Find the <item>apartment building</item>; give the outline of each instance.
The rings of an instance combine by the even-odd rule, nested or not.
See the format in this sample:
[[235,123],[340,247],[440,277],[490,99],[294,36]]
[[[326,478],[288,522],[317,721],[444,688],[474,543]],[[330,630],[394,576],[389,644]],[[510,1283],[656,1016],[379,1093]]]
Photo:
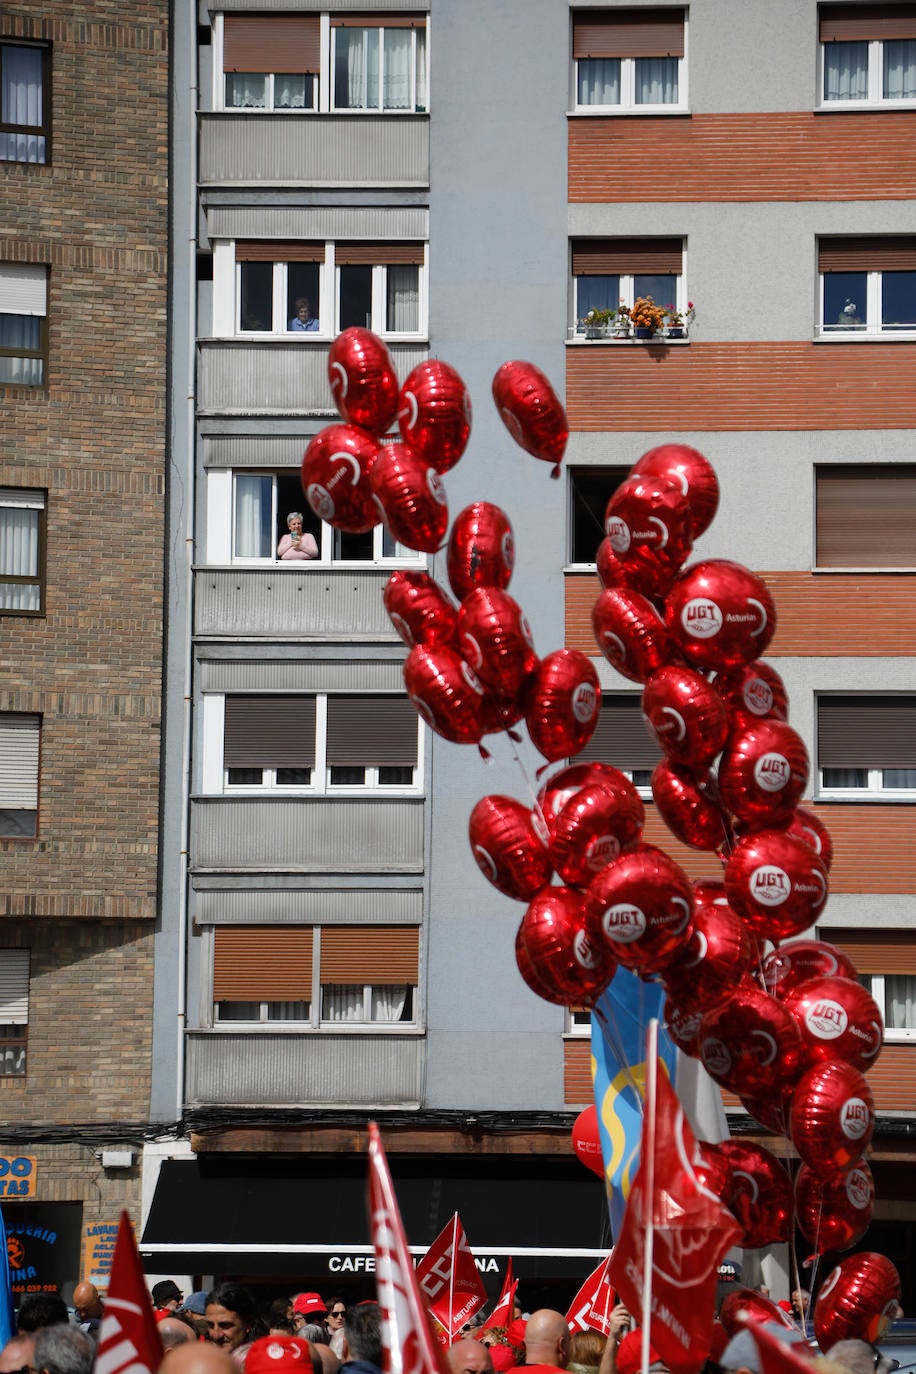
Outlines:
[[66,1294],[83,1274],[103,1280],[110,1230],[126,1205],[139,1222],[142,1146],[149,1119],[153,954],[157,882],[166,428],[168,9],[154,0],[131,8],[50,2],[4,5],[0,20],[0,399],[0,791],[0,1199],[9,1235],[14,1293],[59,1288]]
[[[172,127],[171,487],[162,910],[156,948],[153,1118],[186,1121],[185,1137],[146,1148],[143,1254],[149,1272],[219,1275],[359,1292],[372,1270],[363,1211],[365,1120],[380,1121],[412,1244],[423,1250],[457,1207],[486,1275],[514,1256],[529,1305],[571,1294],[608,1242],[601,1188],[570,1155],[569,1125],[591,1096],[585,1018],[536,999],[518,977],[512,947],[521,909],[489,888],[473,864],[465,834],[471,805],[488,792],[528,797],[539,758],[499,737],[488,762],[427,732],[408,708],[400,675],[404,652],[381,606],[391,569],[428,566],[445,582],[444,556],[425,560],[385,535],[345,536],[304,513],[320,556],[289,566],[275,555],[289,512],[304,510],[298,470],[308,439],[335,417],[325,371],[330,340],[348,324],[368,325],[386,338],[401,377],[428,355],[449,361],[467,381],[475,410],[470,447],[445,480],[452,514],[482,498],[508,511],[519,552],[512,584],[542,655],[566,643],[595,657],[606,697],[599,737],[604,756],[645,785],[655,757],[638,718],[638,693],[599,656],[589,625],[602,512],[613,486],[647,447],[678,438],[708,454],[722,483],[721,513],[697,551],[741,560],[767,577],[781,617],[771,653],[812,758],[811,799],[838,848],[824,933],[848,949],[886,1010],[888,1042],[874,1074],[881,1122],[872,1155],[880,1199],[869,1242],[892,1256],[912,1289],[910,1146],[914,1073],[912,863],[906,837],[913,782],[910,539],[916,477],[910,450],[916,334],[914,176],[916,6],[695,0],[687,7],[472,0],[186,1],[175,8]],[[492,375],[507,358],[530,358],[564,391],[572,431],[562,483],[511,443],[489,398]],[[588,337],[586,314],[649,294],[688,318],[682,337]],[[680,849],[650,814],[649,831],[700,878],[718,861]],[[734,1130],[758,1129],[731,1104]]]

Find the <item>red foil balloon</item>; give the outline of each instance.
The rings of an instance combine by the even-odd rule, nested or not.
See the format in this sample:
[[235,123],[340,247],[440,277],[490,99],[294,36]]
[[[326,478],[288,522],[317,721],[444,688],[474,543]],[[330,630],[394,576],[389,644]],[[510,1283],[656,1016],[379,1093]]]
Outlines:
[[457,609],[431,576],[424,571],[399,569],[390,574],[383,593],[383,603],[394,628],[409,648],[419,644],[455,647],[457,640]]
[[747,973],[756,954],[756,944],[745,923],[726,903],[707,902],[695,906],[690,935],[675,962],[663,972],[663,983],[681,1005],[691,1004],[705,1011],[719,1004],[729,997]]
[[690,511],[680,483],[666,478],[636,473],[625,479],[610,498],[605,513],[605,532],[633,587],[649,596],[665,596],[692,546]]
[[699,1037],[700,1056],[708,1072],[717,1082],[741,1094],[754,1095],[765,1091],[777,1083],[787,1084],[797,1076],[801,1057],[801,1039],[796,1023],[780,1003],[752,984],[738,986],[731,998],[708,1011],[704,1016]]
[[399,385],[394,365],[386,344],[375,334],[365,328],[351,327],[339,334],[331,344],[328,357],[328,375],[331,391],[337,408],[344,420],[363,427],[376,435],[382,435],[392,426],[397,409]]
[[504,363],[495,374],[492,384],[492,393],[498,411],[511,436],[520,447],[533,456],[554,465],[552,476],[557,477],[568,439],[568,425],[565,411],[545,374],[532,363],[514,360]]
[[599,579],[603,588],[620,587],[630,587],[627,572],[613,548],[609,539],[606,537],[599,543],[596,555],[596,566]]
[[868,1164],[863,1160],[844,1172],[824,1179],[806,1165],[800,1167],[795,1182],[796,1217],[799,1228],[819,1255],[829,1252],[843,1252],[860,1241],[869,1227],[874,1210],[875,1188],[873,1177]]
[[725,870],[726,891],[730,905],[745,918],[759,937],[776,942],[800,934],[813,924],[827,897],[828,889],[826,869],[810,847],[783,831],[763,830],[745,837],[734,848]]
[[324,521],[347,532],[362,533],[374,528],[379,522],[379,516],[370,493],[369,478],[378,454],[378,441],[366,431],[351,425],[335,424],[324,428],[312,438],[305,452],[301,472],[302,487],[310,508]]
[[671,478],[678,482],[687,501],[691,519],[691,536],[695,541],[711,524],[719,505],[719,486],[713,465],[697,450],[684,444],[670,443],[652,448],[638,460],[633,469],[635,473]]
[[414,550],[432,553],[442,546],[448,526],[447,496],[440,474],[403,443],[382,444],[369,478],[369,486],[387,528],[396,540]]
[[720,670],[734,667],[758,658],[763,654],[775,631],[776,617],[773,600],[763,580],[742,565],[726,560],[708,560],[688,567],[675,581],[666,599],[666,621],[688,661],[695,666]]
[[441,473],[445,473],[458,462],[465,450],[471,429],[471,402],[466,386],[457,371],[447,363],[436,359],[428,359],[415,367],[407,376],[397,400],[397,420],[402,437],[421,458]]
[[718,767],[719,788],[726,807],[740,820],[760,827],[786,820],[792,815],[808,781],[808,756],[803,741],[786,722],[773,719],[760,722],[733,736],[723,754]]
[[515,547],[512,526],[504,511],[494,504],[480,501],[465,508],[455,517],[449,538],[447,557],[447,574],[452,591],[461,601],[477,587],[487,586],[505,589],[510,582],[515,562]]
[[[496,588],[482,587],[474,590],[463,601],[458,614],[458,634],[462,653],[500,703],[515,704],[521,692],[537,665],[530,627],[518,603],[507,593]],[[516,720],[524,712],[519,705]]]
[[799,806],[795,810],[788,826],[788,832],[810,845],[821,859],[828,871],[832,865],[833,847],[829,832],[819,817],[810,809]]
[[745,1326],[745,1320],[760,1323],[772,1323],[795,1330],[795,1323],[777,1304],[755,1290],[741,1288],[727,1295],[721,1305],[719,1319],[731,1338]]
[[674,960],[686,941],[693,909],[693,890],[685,873],[667,854],[651,845],[641,845],[638,849],[625,854],[600,872],[589,886],[587,912],[590,928],[596,941],[606,940],[621,964],[638,972],[648,972],[663,968]]
[[600,713],[601,694],[597,673],[591,660],[578,650],[562,648],[541,659],[535,670],[530,689],[525,717],[530,738],[540,753],[550,762],[575,755],[583,749],[593,734]]
[[814,1310],[814,1333],[821,1350],[827,1352],[840,1340],[855,1339],[875,1344],[880,1341],[899,1314],[901,1291],[900,1277],[893,1263],[883,1255],[873,1252],[861,1252],[845,1258],[826,1278],[819,1292]]
[[720,1198],[744,1228],[744,1233],[737,1243],[751,1249],[786,1241],[789,1237],[793,1218],[793,1187],[789,1174],[775,1155],[764,1147],[737,1139],[727,1139],[715,1145],[704,1144],[704,1152],[717,1156],[727,1164],[727,1179]]
[[520,802],[508,796],[488,795],[476,803],[469,818],[469,837],[472,851],[482,873],[500,891],[514,899],[527,902],[551,880],[553,870],[546,848],[535,828],[530,810]]
[[646,683],[642,698],[642,711],[662,751],[672,762],[692,766],[707,765],[721,752],[729,732],[727,714],[722,701],[712,685],[694,670],[676,665],[666,665],[655,672]]
[[407,693],[424,721],[438,734],[453,743],[468,744],[478,743],[487,729],[485,710],[485,688],[471,668],[456,652],[444,646],[433,647],[415,646],[405,661],[403,672]]
[[617,966],[609,950],[591,938],[586,928],[583,895],[567,887],[545,887],[531,902],[520,926],[519,935],[529,966],[544,989],[539,995],[559,1005],[587,1005],[605,989]]
[[638,592],[621,587],[602,590],[593,607],[593,628],[596,641],[601,652],[618,672],[633,681],[644,682],[663,665],[680,659],[672,639],[651,602]]
[[768,954],[763,964],[763,976],[767,991],[782,1000],[801,984],[810,979],[824,977],[857,978],[857,972],[853,961],[835,945],[817,939],[800,939],[781,944],[777,949]]
[[565,805],[557,817],[551,835],[549,851],[553,866],[565,882],[578,886],[587,885],[601,870],[639,842],[644,820],[644,807],[634,788],[612,789],[602,783],[580,788]]
[[549,836],[555,833],[558,819],[566,806],[582,788],[595,786],[604,787],[614,798],[625,797],[627,806],[638,808],[640,815],[643,811],[642,801],[636,789],[626,776],[613,766],[598,762],[589,762],[568,766],[552,776],[542,787],[538,795],[538,806],[543,817]]
[[771,1092],[757,1096],[739,1095],[742,1105],[751,1117],[769,1130],[778,1135],[788,1135],[791,1104],[792,1089],[778,1083]]
[[714,780],[708,772],[698,779],[692,769],[679,767],[664,758],[652,772],[651,785],[654,801],[665,824],[681,842],[697,849],[715,851],[725,843],[727,838],[721,810],[714,799]]
[[687,999],[681,1001],[669,992],[664,1005],[664,1025],[677,1047],[690,1057],[699,1058],[699,1037],[703,1013],[693,1002]]
[[839,1059],[809,1070],[799,1079],[791,1106],[790,1137],[802,1161],[816,1173],[823,1176],[844,1172],[862,1158],[873,1134],[875,1123],[873,1098],[865,1078],[859,1070]]
[[816,977],[802,983],[783,996],[784,1004],[798,1024],[806,1050],[806,1067],[840,1058],[866,1073],[877,1058],[883,1045],[883,1021],[879,1008],[870,994],[855,978],[835,977]]
[[604,1179],[604,1166],[596,1105],[592,1104],[580,1113],[573,1125],[571,1136],[574,1151],[577,1157],[588,1169],[599,1177]]
[[774,718],[788,720],[788,694],[781,676],[764,660],[756,660],[716,676],[714,684],[725,704],[734,728],[743,729],[763,719]]

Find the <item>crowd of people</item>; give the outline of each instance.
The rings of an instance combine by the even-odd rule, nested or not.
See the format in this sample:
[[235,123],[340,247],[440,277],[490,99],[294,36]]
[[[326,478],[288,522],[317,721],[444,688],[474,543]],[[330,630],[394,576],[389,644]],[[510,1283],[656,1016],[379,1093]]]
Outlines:
[[[245,1285],[226,1281],[211,1291],[185,1295],[174,1281],[164,1279],[153,1286],[151,1295],[164,1354],[159,1374],[346,1374],[383,1374],[383,1333],[380,1307],[372,1300],[349,1304],[337,1296],[326,1302],[314,1291],[277,1298],[265,1308]],[[643,1337],[625,1307],[619,1303],[610,1314],[607,1337],[594,1330],[570,1332],[564,1314],[546,1307],[525,1315],[518,1307],[507,1327],[468,1324],[445,1353],[449,1374],[507,1374],[524,1369],[529,1374],[641,1374]],[[16,1332],[0,1352],[0,1374],[91,1374],[105,1302],[91,1283],[82,1282],[74,1290],[72,1315],[61,1299],[49,1294],[26,1295],[18,1311]],[[767,1324],[774,1337],[811,1361],[812,1374],[890,1374],[891,1364],[864,1340],[842,1340],[824,1355],[815,1354],[804,1331],[804,1294],[796,1295],[797,1326]],[[709,1352],[704,1374],[762,1374],[760,1354],[747,1328]],[[668,1374],[667,1365],[651,1345],[647,1374]]]

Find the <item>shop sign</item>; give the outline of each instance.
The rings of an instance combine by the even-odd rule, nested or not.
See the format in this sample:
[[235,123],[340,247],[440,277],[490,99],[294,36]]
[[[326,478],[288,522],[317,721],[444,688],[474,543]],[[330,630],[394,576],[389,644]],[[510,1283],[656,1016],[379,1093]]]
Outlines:
[[109,1280],[116,1241],[119,1227],[117,1222],[91,1222],[83,1226],[81,1277],[99,1288],[107,1288]]
[[79,1271],[82,1205],[78,1203],[11,1202],[3,1204],[3,1215],[6,1227],[11,1286],[17,1301],[27,1293],[58,1293],[65,1283],[74,1281]]
[[37,1188],[37,1158],[27,1156],[0,1156],[0,1198],[13,1197],[26,1198],[35,1196]]

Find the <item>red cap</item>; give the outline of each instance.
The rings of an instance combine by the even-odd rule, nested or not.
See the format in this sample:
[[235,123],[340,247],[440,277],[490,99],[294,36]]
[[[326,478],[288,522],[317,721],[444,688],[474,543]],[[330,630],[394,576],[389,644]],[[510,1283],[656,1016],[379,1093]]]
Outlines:
[[299,1338],[282,1335],[259,1338],[250,1346],[245,1365],[247,1374],[311,1374],[313,1369],[310,1346],[308,1342]]
[[517,1365],[517,1356],[510,1345],[494,1342],[489,1347],[492,1365],[497,1374],[501,1374]]
[[511,1344],[521,1347],[524,1343],[526,1326],[527,1324],[524,1318],[516,1318],[507,1327],[507,1338]]
[[327,1308],[319,1294],[314,1292],[296,1294],[293,1304],[293,1311],[304,1316],[314,1315],[320,1317],[327,1315]]
[[[642,1352],[642,1333],[640,1329],[634,1329],[623,1338],[617,1348],[616,1355],[616,1366],[617,1374],[637,1374],[641,1368]],[[649,1350],[649,1364],[660,1363],[662,1358],[650,1343]]]

